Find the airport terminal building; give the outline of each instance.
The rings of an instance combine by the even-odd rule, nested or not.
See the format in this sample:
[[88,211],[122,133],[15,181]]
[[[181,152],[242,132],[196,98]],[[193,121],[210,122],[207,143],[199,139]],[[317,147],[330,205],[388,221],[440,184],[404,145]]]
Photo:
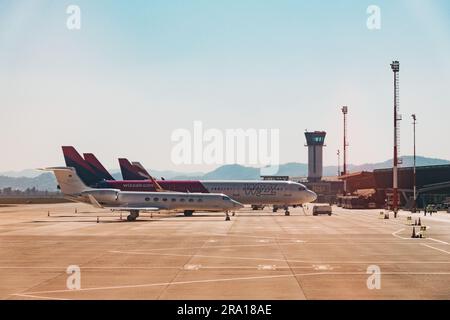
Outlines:
[[[450,165],[438,165],[436,166],[425,166],[416,168],[417,203],[418,207],[424,207],[428,204],[437,204],[445,202],[450,195]],[[414,170],[412,166],[398,169],[398,182],[401,205],[407,208],[412,208],[413,202]],[[392,168],[388,169],[378,169],[373,172],[378,201],[385,200],[389,202],[392,194]]]
[[[344,182],[345,188],[350,196],[340,196],[341,202],[357,201],[356,198],[363,199],[377,207],[384,207],[392,203],[392,197],[393,171],[391,167],[386,169],[377,169],[372,172],[361,172],[349,174],[339,178]],[[450,195],[450,165],[438,165],[434,166],[424,166],[416,168],[417,207],[422,208],[429,204],[439,204],[447,202]],[[413,207],[414,169],[413,167],[398,168],[398,180],[400,205],[408,210]],[[366,206],[361,201],[360,206]]]

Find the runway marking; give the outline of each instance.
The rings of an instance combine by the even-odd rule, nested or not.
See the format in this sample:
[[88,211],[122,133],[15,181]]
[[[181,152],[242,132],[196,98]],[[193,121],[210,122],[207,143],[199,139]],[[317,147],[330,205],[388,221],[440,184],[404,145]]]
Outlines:
[[[173,269],[182,270],[185,268],[179,267],[169,267],[165,266],[147,267],[119,266],[121,267],[93,267],[85,266],[80,269],[87,270],[128,270],[126,269],[135,270],[142,270],[165,269]],[[23,269],[35,270],[52,269],[57,270],[65,272],[67,267],[24,267],[19,266],[15,267],[0,267],[0,269],[7,269],[5,270],[12,269],[10,270]],[[254,269],[259,266],[241,266],[243,265],[235,266],[226,265],[224,266],[202,266],[201,264],[201,269]],[[294,269],[307,269],[312,268],[309,266],[298,266],[290,268]],[[278,267],[278,269],[289,269],[289,267]]]
[[[324,261],[309,261],[301,260],[279,259],[272,258],[250,257],[244,257],[222,256],[200,255],[177,254],[163,253],[140,252],[122,251],[108,251],[114,253],[124,254],[139,255],[146,255],[169,256],[187,257],[204,258],[226,259],[247,260],[256,260],[271,261],[292,262],[296,263],[319,264],[324,263]],[[377,264],[400,264],[398,263],[407,264],[450,264],[450,261],[390,261],[381,261]],[[368,261],[327,261],[328,263],[339,264],[370,264],[375,262],[378,260],[370,260]]]
[[401,229],[396,231],[392,233],[393,236],[398,238],[401,239],[405,240],[408,239],[408,240],[412,238],[406,238],[398,235],[398,233],[399,233],[405,230],[404,228]]
[[[148,249],[142,252],[152,251],[169,250],[178,250],[199,249],[212,249],[227,248],[248,247],[257,247],[274,246],[278,244],[274,243],[270,243],[266,240],[260,240],[257,242],[264,243],[266,244],[259,244],[237,245],[228,245],[208,246],[186,247],[181,247],[177,248],[175,247],[167,248],[160,248]],[[299,243],[304,243],[304,241],[300,242],[290,243],[282,243],[282,245],[295,245]],[[140,252],[138,251],[133,251],[136,252]]]
[[[120,289],[137,288],[158,286],[177,285],[189,284],[202,283],[221,282],[232,281],[255,280],[275,278],[293,277],[292,273],[287,275],[260,276],[250,277],[227,278],[213,279],[198,280],[188,281],[180,281],[172,282],[156,283],[133,285],[114,286],[106,287],[102,287],[82,288],[78,290],[70,290],[66,289],[62,290],[40,291],[24,293],[25,294],[30,295],[40,294],[57,293],[77,292],[90,291],[107,290]],[[19,296],[24,294],[13,294]]]
[[[10,294],[14,296],[23,296],[21,297],[32,296],[39,297],[40,294],[65,293],[71,293],[95,291],[139,288],[150,287],[174,285],[179,285],[220,282],[235,281],[258,280],[284,278],[308,276],[344,275],[360,275],[367,276],[367,272],[316,272],[314,273],[305,273],[295,274],[277,275],[246,277],[212,279],[210,279],[187,281],[156,283],[132,285],[113,286],[105,287],[100,287],[82,288],[78,290],[71,290],[67,289],[61,290],[40,291]],[[383,275],[450,275],[450,272],[383,272]],[[48,297],[40,297],[44,299]]]
[[60,298],[52,297],[43,296],[28,294],[14,294],[14,295],[22,297],[27,297],[35,299],[39,299],[54,300],[61,300],[66,301],[71,299],[64,298]]
[[422,245],[427,247],[430,248],[443,252],[450,255],[450,252],[439,248],[436,248],[426,244],[422,244]]
[[329,265],[313,265],[314,270],[320,271],[329,270],[334,270],[332,269],[334,268]]
[[202,265],[189,264],[185,264],[183,268],[184,270],[195,271],[200,270],[198,269],[202,268]]
[[[404,228],[399,230],[398,230],[392,233],[393,236],[399,238],[399,239],[408,240],[418,240],[420,239],[407,238],[400,236],[397,234],[405,230]],[[429,240],[437,242],[442,244],[449,245],[449,243],[444,241],[432,238],[426,238],[424,239]],[[425,244],[421,244],[428,247],[431,247]],[[444,250],[442,250],[445,252],[448,252]],[[433,248],[432,246],[431,248]],[[440,250],[439,248],[438,250]]]
[[430,240],[440,243],[444,244],[449,245],[449,243],[444,241],[432,238],[428,238],[426,239]]
[[257,269],[260,270],[266,271],[269,270],[276,270],[277,268],[277,266],[275,265],[258,265]]

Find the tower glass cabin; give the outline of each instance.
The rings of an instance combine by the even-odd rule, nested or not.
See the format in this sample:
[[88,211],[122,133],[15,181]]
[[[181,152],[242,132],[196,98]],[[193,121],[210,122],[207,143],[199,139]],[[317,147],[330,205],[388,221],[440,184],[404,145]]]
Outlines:
[[326,132],[320,131],[313,132],[305,132],[305,134],[308,150],[308,182],[316,182],[322,180],[323,170],[323,147],[325,146],[325,142]]

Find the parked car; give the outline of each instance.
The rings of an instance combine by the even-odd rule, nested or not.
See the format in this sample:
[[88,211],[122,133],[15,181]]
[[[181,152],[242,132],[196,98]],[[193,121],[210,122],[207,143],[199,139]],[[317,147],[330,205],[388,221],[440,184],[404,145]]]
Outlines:
[[321,214],[326,214],[330,216],[332,215],[332,207],[328,205],[315,205],[313,208],[313,216],[317,216]]

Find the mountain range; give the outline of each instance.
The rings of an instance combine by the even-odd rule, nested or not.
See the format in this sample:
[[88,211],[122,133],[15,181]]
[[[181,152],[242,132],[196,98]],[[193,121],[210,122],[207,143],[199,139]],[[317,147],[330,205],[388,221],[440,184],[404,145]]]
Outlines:
[[[260,180],[260,168],[242,166],[242,165],[233,164],[231,165],[224,165],[210,172],[206,173],[197,172],[188,174],[174,171],[169,171],[147,170],[154,176],[158,178],[163,177],[166,179],[182,180]],[[0,189],[10,187],[13,189],[23,190],[34,187],[39,190],[55,191],[57,185],[56,180],[52,173],[40,173],[39,171],[27,169],[22,171],[12,172],[0,172]],[[287,163],[280,166],[278,175],[294,177],[307,177],[308,165],[301,163]],[[392,159],[383,162],[358,165],[348,165],[348,172],[371,171],[377,169],[388,168],[392,166]],[[417,166],[425,166],[450,164],[448,160],[420,157],[415,158]],[[337,166],[324,166],[324,176],[333,176],[337,175],[338,170]],[[408,167],[413,165],[413,156],[404,156],[402,167]],[[120,170],[111,170],[111,173],[115,179],[121,179]]]

